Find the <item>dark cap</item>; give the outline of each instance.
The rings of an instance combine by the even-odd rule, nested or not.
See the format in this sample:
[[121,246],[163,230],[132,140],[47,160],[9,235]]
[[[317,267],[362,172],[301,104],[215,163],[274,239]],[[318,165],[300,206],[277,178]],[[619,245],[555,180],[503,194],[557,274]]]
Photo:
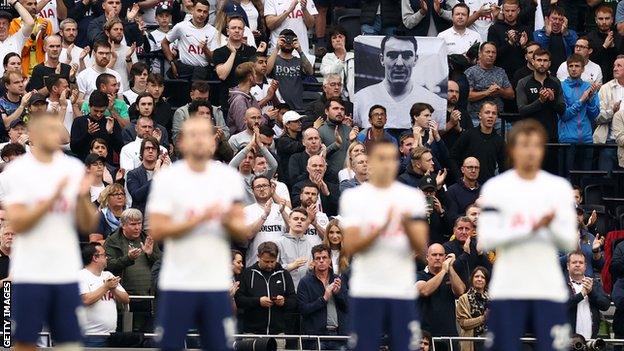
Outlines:
[[41,94],[37,93],[34,93],[29,100],[29,105],[31,105],[42,102],[47,103],[46,97]]
[[422,177],[420,182],[420,186],[419,186],[422,191],[427,191],[436,190],[437,185],[436,180],[432,175],[426,175]]
[[104,163],[106,162],[106,159],[105,158],[94,153],[90,153],[90,154],[86,156],[85,161],[84,161],[87,166],[89,166],[93,164],[98,161],[100,161]]
[[0,18],[6,19],[10,22],[11,20],[12,22],[13,16],[10,12],[4,11],[0,11]]
[[284,29],[278,34],[281,36],[286,36],[297,37],[296,33],[293,30],[289,29]]
[[172,8],[169,4],[168,2],[162,2],[158,4],[155,10],[156,15],[158,15],[165,12],[170,13],[172,12]]
[[26,124],[21,118],[17,118],[10,123],[9,128],[10,129],[12,129],[18,126],[19,125],[24,126],[22,127],[26,126]]

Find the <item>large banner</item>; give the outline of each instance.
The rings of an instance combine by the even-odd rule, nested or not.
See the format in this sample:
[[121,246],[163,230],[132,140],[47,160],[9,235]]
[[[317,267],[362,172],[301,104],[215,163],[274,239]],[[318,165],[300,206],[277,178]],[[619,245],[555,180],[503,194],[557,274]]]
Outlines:
[[446,105],[448,70],[446,45],[443,39],[430,37],[407,37],[359,36],[354,40],[355,62],[354,121],[365,128],[370,126],[368,117],[369,109],[374,105],[383,105],[387,110],[387,121],[386,128],[395,128],[406,129],[411,128],[410,108],[416,103],[428,103],[435,109],[432,118],[438,122],[440,129],[444,129],[446,121]]

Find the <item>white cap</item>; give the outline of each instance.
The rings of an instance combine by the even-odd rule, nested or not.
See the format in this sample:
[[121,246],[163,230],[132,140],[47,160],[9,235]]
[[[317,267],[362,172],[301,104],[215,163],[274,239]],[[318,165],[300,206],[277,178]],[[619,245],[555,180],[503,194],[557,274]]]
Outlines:
[[285,113],[284,113],[282,122],[285,124],[289,122],[297,121],[301,119],[302,117],[300,114],[295,111],[292,111],[292,110]]

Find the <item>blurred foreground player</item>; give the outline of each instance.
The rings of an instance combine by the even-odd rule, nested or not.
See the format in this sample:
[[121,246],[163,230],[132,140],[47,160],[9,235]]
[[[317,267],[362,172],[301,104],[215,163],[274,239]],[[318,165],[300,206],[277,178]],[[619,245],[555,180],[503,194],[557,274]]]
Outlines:
[[491,301],[486,346],[488,350],[505,351],[520,351],[521,345],[520,338],[527,332],[534,334],[538,340],[536,351],[568,350],[571,329],[568,320],[565,304],[568,298],[568,292],[558,259],[558,250],[571,251],[576,247],[578,239],[572,186],[565,180],[541,170],[545,151],[546,131],[536,120],[524,120],[514,125],[508,137],[508,151],[513,164],[512,169],[488,181],[482,188],[482,212],[478,220],[479,240],[484,250],[496,249],[496,259],[489,291]]
[[77,231],[89,233],[94,229],[98,219],[97,212],[90,200],[91,175],[85,176],[85,166],[78,160],[61,153],[61,139],[66,129],[56,116],[49,114],[31,116],[28,127],[29,137],[32,143],[31,152],[13,161],[6,169],[6,195],[7,217],[16,233],[12,250],[11,271],[13,285],[13,334],[16,350],[34,350],[39,333],[44,325],[48,326],[59,350],[80,350],[81,332],[77,316],[82,305],[79,295],[78,276],[82,263]]
[[384,333],[389,335],[390,350],[418,350],[420,345],[420,324],[417,318],[416,307],[416,270],[413,252],[423,253],[428,240],[428,228],[425,211],[426,205],[424,195],[418,190],[395,181],[399,166],[399,155],[395,144],[387,141],[373,143],[370,149],[368,161],[370,173],[369,181],[358,187],[345,191],[341,198],[340,208],[341,222],[344,227],[344,248],[349,256],[353,255],[352,274],[350,281],[351,310],[353,333],[351,342],[354,350],[379,350],[381,337]]
[[151,235],[156,240],[165,240],[166,249],[164,253],[159,283],[161,293],[158,310],[157,329],[162,350],[183,349],[187,330],[196,327],[200,333],[203,348],[207,350],[228,350],[233,342],[231,338],[236,326],[231,316],[231,306],[229,292],[232,280],[230,245],[228,234],[235,240],[245,240],[247,233],[242,204],[245,194],[243,179],[236,170],[210,159],[215,147],[215,136],[210,120],[193,116],[183,123],[180,144],[184,159],[163,170],[154,177],[147,206]]

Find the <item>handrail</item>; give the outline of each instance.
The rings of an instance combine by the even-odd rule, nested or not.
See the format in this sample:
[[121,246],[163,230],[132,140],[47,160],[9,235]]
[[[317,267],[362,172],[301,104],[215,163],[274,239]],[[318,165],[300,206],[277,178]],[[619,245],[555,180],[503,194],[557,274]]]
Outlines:
[[[449,346],[449,351],[454,351],[453,342],[456,341],[473,341],[481,343],[486,341],[486,337],[452,337],[432,337],[432,341],[431,350],[435,351],[435,341],[448,342]],[[605,343],[610,344],[624,344],[624,339],[602,339]],[[520,339],[522,343],[535,343],[538,339],[531,337],[524,337]],[[587,341],[596,340],[594,339],[588,339]]]

